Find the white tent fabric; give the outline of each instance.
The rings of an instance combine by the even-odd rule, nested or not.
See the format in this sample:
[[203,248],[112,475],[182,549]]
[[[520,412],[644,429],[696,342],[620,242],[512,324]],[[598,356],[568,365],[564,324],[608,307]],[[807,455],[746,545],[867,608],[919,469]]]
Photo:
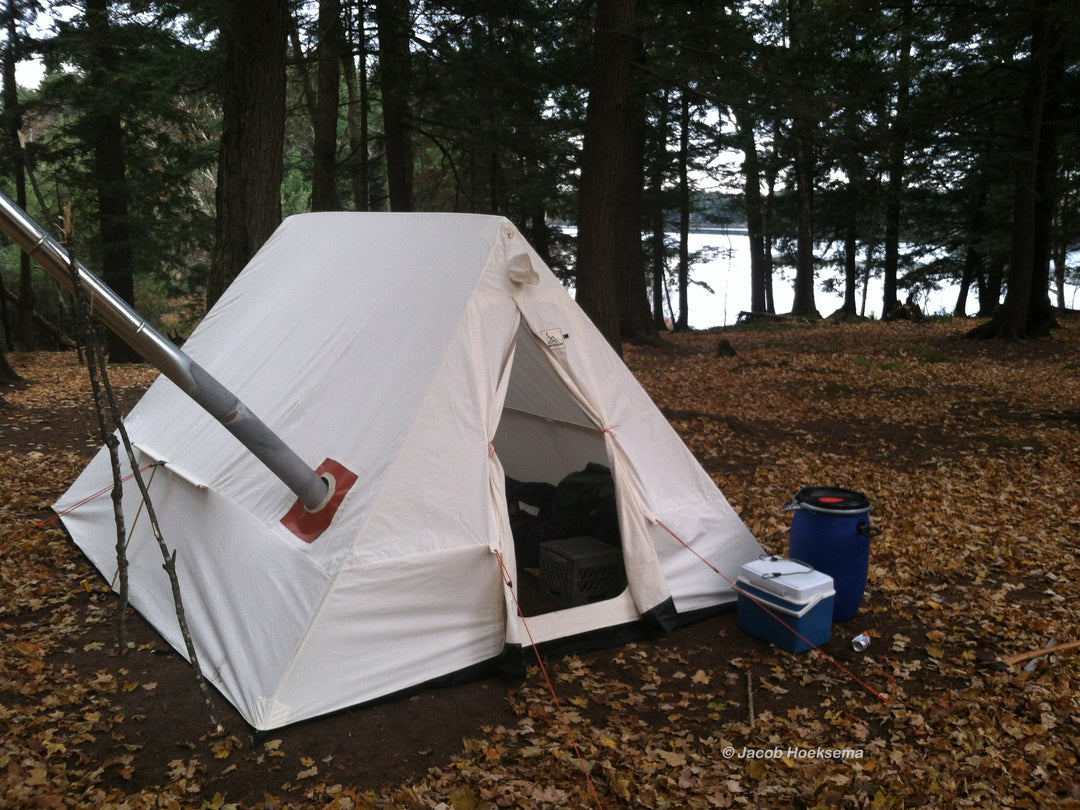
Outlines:
[[[304,214],[285,221],[195,331],[184,350],[238,396],[312,467],[329,457],[358,475],[326,531],[308,544],[280,523],[296,497],[216,422],[164,377],[157,380],[125,421],[142,463],[165,461],[146,474],[166,543],[174,549],[190,632],[205,673],[255,729],[270,729],[377,698],[495,658],[509,645],[525,646],[618,627],[664,609],[681,615],[734,602],[733,588],[672,536],[677,536],[731,579],[761,548],[637,382],[520,233],[505,219],[472,214]],[[501,570],[515,571],[515,553],[507,513],[504,477],[553,483],[591,461],[613,470],[628,588],[612,599],[529,617],[527,632]],[[124,493],[132,603],[176,649],[184,651],[166,573],[134,485]],[[115,531],[108,497],[74,505],[111,484],[107,452],[101,451],[56,506],[73,538],[110,582],[115,578]]]

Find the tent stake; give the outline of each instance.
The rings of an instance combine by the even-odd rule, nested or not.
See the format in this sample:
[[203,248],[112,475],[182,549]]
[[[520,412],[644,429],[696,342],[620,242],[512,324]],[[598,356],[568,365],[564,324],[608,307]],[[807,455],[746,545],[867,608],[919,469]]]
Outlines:
[[746,674],[748,707],[749,723],[752,727],[755,722],[755,716],[752,685],[752,673],[748,670]]

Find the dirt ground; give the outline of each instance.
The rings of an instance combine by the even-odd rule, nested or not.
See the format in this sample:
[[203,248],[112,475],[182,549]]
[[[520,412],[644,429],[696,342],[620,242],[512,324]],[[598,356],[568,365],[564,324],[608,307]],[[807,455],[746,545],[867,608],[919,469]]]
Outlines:
[[[1077,389],[1077,324],[1062,337],[1015,346],[960,340],[960,325],[863,325],[678,335],[667,350],[627,347],[628,363],[769,553],[786,554],[790,515],[781,508],[802,485],[842,485],[865,490],[874,501],[873,520],[885,533],[875,544],[866,598],[856,620],[836,626],[822,650],[794,657],[739,630],[732,610],[652,639],[548,662],[559,701],[580,724],[630,746],[649,729],[697,747],[719,738],[767,744],[747,730],[768,722],[833,725],[833,744],[879,738],[935,745],[910,728],[901,735],[888,715],[897,696],[920,705],[926,724],[977,686],[995,692],[1015,674],[993,667],[994,656],[1042,646],[1051,634],[1061,642],[1078,627],[1049,621],[1078,596],[1074,563],[1012,566],[998,534],[978,536],[989,561],[976,564],[971,543],[944,554],[971,565],[927,564],[950,531],[962,498],[1001,485],[988,471],[1027,468],[1061,476],[1053,454],[1063,441],[1076,443],[1080,414],[1066,396]],[[53,787],[0,799],[0,807],[43,806],[165,807],[561,806],[562,771],[541,760],[528,766],[534,778],[528,792],[509,793],[510,777],[480,777],[474,769],[528,756],[512,744],[539,723],[537,703],[548,690],[540,670],[519,677],[494,671],[462,684],[429,688],[256,736],[219,695],[212,696],[225,730],[215,733],[189,666],[133,611],[128,616],[132,647],[121,657],[114,647],[113,595],[55,527],[42,538],[40,553],[66,571],[61,581],[40,583],[40,596],[10,600],[0,613],[8,674],[0,685],[0,715],[27,718],[7,732],[15,743],[34,732]],[[28,382],[3,392],[10,405],[0,411],[0,451],[7,460],[66,458],[55,477],[39,483],[16,515],[10,505],[4,516],[4,565],[15,560],[12,529],[48,519],[47,504],[70,483],[70,474],[98,447],[92,415],[70,390],[78,371],[71,356],[10,356]],[[892,764],[840,788],[821,781],[776,792],[773,806],[948,806],[956,796],[1002,800],[1003,789],[991,778],[985,795],[968,784],[947,795],[913,766],[907,788]],[[656,762],[646,767],[597,771],[605,806],[670,806],[644,775]],[[996,632],[979,616],[960,610],[960,622],[939,621],[957,601],[997,589],[1042,622],[1002,619]],[[998,806],[1080,806],[1077,777],[1058,770]],[[1080,707],[1047,687],[1062,755],[1053,762],[1075,762],[1080,750]],[[54,726],[86,725],[85,734],[66,737],[58,755],[41,742],[50,696],[77,687],[81,697],[59,700]],[[685,795],[715,797],[694,806],[726,806],[745,790],[690,788],[704,774],[684,770]],[[153,373],[137,369],[118,374],[124,407],[135,402]],[[855,704],[866,712],[853,738],[837,737],[833,713]],[[1075,550],[1080,524],[1059,507],[1052,516],[1063,543]],[[14,755],[0,756],[0,773],[28,782]],[[862,631],[873,637],[867,653],[853,652],[849,640]],[[736,347],[736,358],[716,358],[714,345],[723,337]],[[70,772],[67,796],[53,778],[57,760]],[[991,381],[1032,373],[1031,389]],[[948,493],[944,468],[971,488]],[[1046,495],[1031,505],[1031,524],[1046,514]],[[40,637],[43,660],[35,670],[29,639]],[[564,806],[595,806],[569,790]],[[1028,510],[1012,492],[1003,509]],[[672,763],[681,749],[671,742],[661,760]],[[1064,655],[1054,659],[1075,674],[1076,664]],[[450,778],[474,772],[465,788]],[[752,767],[741,778],[759,786]]]

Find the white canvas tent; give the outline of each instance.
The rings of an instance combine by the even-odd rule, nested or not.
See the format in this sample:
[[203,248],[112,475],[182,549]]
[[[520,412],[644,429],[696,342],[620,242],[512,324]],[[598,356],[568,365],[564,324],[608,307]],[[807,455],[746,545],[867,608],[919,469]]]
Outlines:
[[[680,541],[731,578],[762,550],[637,382],[516,228],[502,218],[470,215],[341,213],[300,215],[285,221],[186,342],[185,351],[237,395],[312,466],[328,458],[357,476],[327,527],[305,541],[281,521],[297,498],[214,420],[164,377],[157,380],[125,421],[141,462],[166,462],[146,473],[166,541],[174,550],[192,637],[206,675],[255,729],[271,729],[400,691],[499,657],[505,650],[623,628],[647,620],[668,627],[681,617],[734,602],[733,589]],[[590,461],[611,467],[628,588],[615,598],[529,617],[527,632],[501,568],[515,572],[515,552],[507,515],[504,477],[554,483]],[[124,494],[132,603],[177,650],[184,650],[161,557],[133,485]],[[112,484],[107,455],[103,450],[56,505],[72,537],[110,582],[116,570],[111,500],[103,497],[72,507]]]

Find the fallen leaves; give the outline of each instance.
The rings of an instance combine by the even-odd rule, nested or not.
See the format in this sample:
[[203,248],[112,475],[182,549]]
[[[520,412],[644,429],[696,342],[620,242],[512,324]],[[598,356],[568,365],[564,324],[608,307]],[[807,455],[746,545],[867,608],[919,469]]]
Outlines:
[[[0,807],[193,808],[228,810],[407,808],[592,807],[592,781],[604,807],[1080,807],[1080,656],[1046,647],[1074,640],[1080,624],[1080,522],[1075,513],[1075,481],[1080,462],[1079,324],[1069,319],[1053,340],[1013,346],[973,344],[955,338],[968,324],[857,324],[729,334],[738,356],[718,359],[710,335],[672,335],[678,354],[627,346],[630,366],[769,552],[785,553],[791,518],[780,509],[804,484],[850,486],[872,497],[871,521],[885,532],[874,540],[866,602],[852,626],[837,626],[826,651],[891,700],[878,701],[822,656],[787,654],[737,635],[732,622],[706,642],[686,643],[686,634],[548,662],[562,712],[537,671],[506,690],[514,720],[477,726],[450,758],[426,756],[405,784],[387,784],[346,758],[355,741],[341,738],[298,751],[287,733],[256,746],[240,732],[147,739],[139,718],[177,688],[186,671],[149,675],[137,665],[152,643],[120,655],[86,628],[110,621],[107,589],[54,525],[39,526],[51,501],[81,469],[91,433],[65,427],[64,420],[85,402],[84,373],[64,354],[14,358],[24,376],[46,382],[4,395],[26,422],[5,411],[0,452],[0,725]],[[990,666],[1010,654],[1042,649],[1031,669]],[[380,737],[371,714],[357,713],[356,738]],[[847,637],[865,629],[873,640],[866,653],[850,652]],[[727,748],[780,750],[769,758],[724,757]],[[857,761],[807,756],[818,749],[860,751]],[[123,384],[146,384],[153,372],[122,369]],[[80,672],[68,663],[75,653],[94,664]],[[69,442],[61,448],[48,443],[65,430]],[[437,699],[429,723],[440,722]]]

